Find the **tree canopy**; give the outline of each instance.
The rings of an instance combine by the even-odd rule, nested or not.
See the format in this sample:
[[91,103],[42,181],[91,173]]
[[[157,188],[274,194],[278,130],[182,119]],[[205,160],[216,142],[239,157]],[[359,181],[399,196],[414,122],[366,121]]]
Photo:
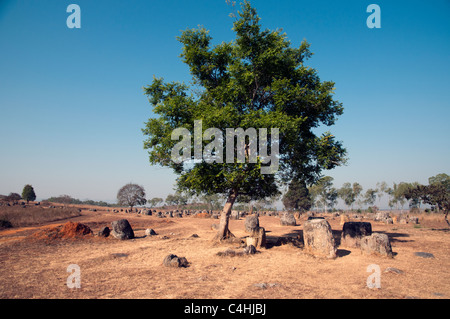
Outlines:
[[[204,27],[184,30],[178,39],[183,46],[181,55],[182,61],[188,65],[192,78],[192,86],[178,82],[166,82],[161,78],[154,77],[153,82],[143,89],[153,107],[153,113],[158,117],[149,119],[143,131],[147,138],[144,142],[144,148],[149,150],[150,163],[172,168],[178,176],[177,183],[179,191],[200,195],[205,194],[222,194],[227,196],[217,238],[221,239],[230,236],[227,226],[232,206],[239,195],[247,196],[253,201],[277,195],[282,184],[297,178],[311,184],[320,179],[322,170],[331,169],[344,163],[346,152],[342,144],[329,132],[316,135],[319,126],[331,126],[343,112],[343,104],[333,99],[334,81],[321,81],[316,70],[304,64],[312,55],[309,42],[304,41],[297,47],[293,47],[285,34],[280,30],[263,29],[255,8],[246,0],[232,25],[237,39],[213,45],[213,38]],[[223,133],[227,128],[266,129],[269,134],[264,141],[259,134],[259,153],[256,164],[249,161],[251,154],[247,151],[244,164],[235,157],[232,162],[199,160],[179,163],[171,159],[171,151],[177,142],[171,139],[174,129],[183,128],[192,133],[197,120],[202,120],[200,144],[204,148],[207,144],[224,138],[207,130],[214,127]],[[271,174],[261,174],[262,161],[261,150],[271,148],[276,139],[271,129],[278,129],[278,153],[279,169]],[[211,155],[224,154],[229,146],[218,143]],[[198,146],[191,142],[189,158],[193,159]],[[246,137],[246,151],[250,145]],[[235,144],[234,152],[240,152]]]
[[320,179],[313,185],[309,188],[309,192],[314,201],[316,206],[324,207],[325,213],[329,207],[333,207],[336,203],[338,195],[338,191],[333,187],[333,178],[329,176],[325,176]]
[[283,204],[287,210],[299,210],[303,212],[309,210],[312,205],[312,200],[305,182],[296,180],[292,180],[287,191],[282,199]]
[[36,199],[36,195],[34,189],[31,185],[28,184],[24,186],[22,193],[22,199],[26,200],[28,204],[29,201],[33,201]]
[[131,207],[131,210],[135,206],[140,205],[144,205],[147,201],[145,197],[145,191],[143,187],[139,185],[131,183],[129,183],[120,188],[117,195],[118,205],[126,205]]

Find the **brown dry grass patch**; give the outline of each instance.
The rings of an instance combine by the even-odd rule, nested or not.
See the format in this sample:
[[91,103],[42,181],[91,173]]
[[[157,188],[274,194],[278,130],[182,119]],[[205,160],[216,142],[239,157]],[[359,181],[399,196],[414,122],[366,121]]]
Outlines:
[[9,206],[0,206],[0,220],[8,220],[15,227],[24,227],[28,226],[39,225],[50,222],[62,220],[79,216],[82,214],[77,209],[73,208],[49,208],[37,206],[26,206],[26,208],[16,205],[18,206],[7,207]]
[[[122,241],[109,237],[84,236],[82,240],[78,239],[45,241],[23,238],[13,241],[4,240],[15,235],[8,230],[0,231],[0,298],[227,298],[427,298],[450,298],[450,232],[446,231],[444,219],[421,217],[421,227],[399,224],[389,225],[371,221],[373,231],[386,233],[390,238],[395,256],[391,258],[362,255],[358,249],[338,247],[338,258],[331,260],[316,258],[305,253],[301,246],[293,244],[302,234],[304,218],[299,218],[297,226],[281,226],[277,217],[260,216],[260,225],[266,229],[268,241],[274,244],[254,255],[244,255],[238,258],[217,254],[229,248],[239,252],[242,248],[235,242],[217,246],[211,242],[215,232],[210,229],[211,219],[186,217],[169,219],[121,213],[83,212],[82,216],[71,219],[87,225],[95,232],[104,226],[110,226],[111,221],[127,217],[135,231],[136,239]],[[71,289],[66,286],[67,268],[71,264],[78,264],[81,270],[81,289]],[[366,285],[369,264],[378,264],[381,269],[381,289],[369,289]],[[189,263],[187,268],[168,268],[161,265],[168,253],[186,257]],[[237,238],[246,236],[243,220],[230,220],[230,230]],[[340,219],[326,216],[337,239],[341,233]],[[431,252],[436,258],[429,259],[413,256],[416,251]],[[402,274],[382,272],[390,266],[402,270]],[[158,235],[145,237],[145,228],[154,228]],[[46,225],[26,230],[32,233],[43,230]],[[191,237],[195,233],[199,237]]]

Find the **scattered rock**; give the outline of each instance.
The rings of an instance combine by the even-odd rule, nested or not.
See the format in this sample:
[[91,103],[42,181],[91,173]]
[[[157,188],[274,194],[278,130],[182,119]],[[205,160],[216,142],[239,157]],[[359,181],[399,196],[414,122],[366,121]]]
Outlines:
[[389,267],[385,269],[384,272],[387,273],[403,274],[404,272],[401,270],[397,268],[391,267]]
[[370,236],[372,233],[372,228],[370,222],[345,222],[343,226],[343,230],[341,234],[341,246],[352,247],[356,248],[360,246],[360,241],[363,236]]
[[199,235],[194,233],[195,234],[193,234],[188,238],[199,238]]
[[335,243],[330,224],[324,219],[312,219],[305,222],[303,230],[303,236],[304,240],[305,250],[313,254],[328,258],[336,258],[336,251],[337,251]]
[[247,254],[255,254],[257,251],[255,247],[256,246],[250,245],[244,248],[244,253]]
[[280,219],[280,224],[283,226],[296,226],[296,220],[293,214],[287,212],[283,214]]
[[393,224],[394,222],[393,217],[392,219],[388,212],[377,212],[375,216],[374,221],[378,221],[383,222],[387,224]]
[[233,257],[237,255],[238,255],[238,253],[232,249],[230,248],[224,251],[216,253],[218,254],[216,255],[224,257],[228,256]]
[[262,289],[266,289],[267,288],[267,284],[265,283],[256,283],[252,286]]
[[415,252],[414,255],[419,257],[426,258],[435,258],[433,254],[432,253],[422,252]]
[[148,236],[150,236],[157,235],[157,234],[153,229],[149,228],[148,227],[145,231],[145,235]]
[[114,237],[121,240],[130,239],[134,238],[134,233],[132,228],[127,219],[120,219],[122,220],[114,221],[112,223],[112,232],[111,232]]
[[106,226],[102,228],[101,229],[98,233],[98,236],[105,237],[105,238],[109,236],[110,234],[110,228]]
[[186,258],[184,257],[179,257],[173,254],[170,254],[166,256],[163,261],[163,265],[167,267],[172,267],[176,268],[181,267],[188,267],[188,263],[189,264]]
[[257,284],[253,284],[253,286],[261,289],[273,288],[274,287],[280,286],[280,284],[276,283],[255,283]]
[[241,251],[236,251],[230,248],[229,248],[224,251],[219,252],[218,251],[217,256],[226,257],[241,257],[250,254],[254,254],[259,253],[253,245],[251,245],[246,247]]
[[375,216],[374,221],[382,221],[388,218],[390,218],[390,216],[388,212],[377,212]]
[[392,249],[390,243],[389,238],[386,234],[378,233],[374,233],[371,235],[362,237],[360,243],[360,247],[362,252],[368,254],[377,254],[383,256],[389,257],[393,257]]
[[5,228],[11,228],[14,226],[7,220],[0,220],[0,229]]

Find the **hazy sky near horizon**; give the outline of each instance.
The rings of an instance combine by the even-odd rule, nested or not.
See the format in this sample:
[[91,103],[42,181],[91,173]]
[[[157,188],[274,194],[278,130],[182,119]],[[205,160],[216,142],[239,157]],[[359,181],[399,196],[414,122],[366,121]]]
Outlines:
[[[203,25],[217,43],[233,40],[232,19],[227,15],[233,10],[222,0],[180,1],[57,0],[39,1],[0,1],[0,194],[21,193],[24,184],[32,184],[39,199],[68,194],[75,198],[114,201],[119,188],[129,182],[144,185],[148,199],[156,196],[165,198],[173,189],[176,176],[170,170],[149,164],[141,130],[148,118],[154,116],[142,88],[151,83],[153,76],[162,77],[167,81],[190,81],[189,68],[180,60],[181,45],[176,39],[183,30]],[[450,85],[450,1],[381,1],[377,0],[315,1],[253,1],[265,29],[283,28],[295,48],[305,39],[310,43],[313,56],[306,64],[317,69],[321,79],[335,81],[335,98],[344,104],[344,113],[334,126],[325,128],[343,142],[348,151],[349,165],[322,173],[334,177],[335,187],[341,187],[344,182],[359,182],[365,190],[384,180],[389,184],[400,181],[427,183],[428,177],[441,173],[450,174],[450,101],[448,96]],[[68,29],[66,7],[73,2],[81,7],[81,29]],[[373,2],[381,7],[381,29],[368,29],[366,7]]]

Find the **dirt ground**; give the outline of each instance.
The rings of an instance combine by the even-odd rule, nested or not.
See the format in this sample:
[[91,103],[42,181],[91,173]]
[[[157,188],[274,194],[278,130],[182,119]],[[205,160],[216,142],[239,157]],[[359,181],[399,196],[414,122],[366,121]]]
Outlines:
[[[359,249],[338,246],[338,256],[335,260],[320,259],[304,253],[302,248],[289,243],[260,249],[258,254],[230,257],[216,254],[229,248],[241,251],[237,244],[213,244],[211,240],[215,233],[210,226],[218,220],[191,217],[175,218],[166,218],[100,211],[95,212],[83,211],[81,216],[45,225],[0,230],[0,298],[216,298],[283,298],[401,298],[419,298],[450,299],[450,235],[442,216],[420,216],[420,225],[404,224],[387,225],[379,222],[370,221],[374,232],[384,232],[390,237],[394,258],[360,254]],[[85,236],[80,239],[44,239],[33,234],[71,221],[80,222],[88,226],[96,233],[104,226],[111,226],[111,222],[123,218],[128,219],[136,235],[136,239],[120,241],[112,237]],[[273,243],[280,237],[301,237],[305,218],[297,219],[297,226],[281,226],[278,217],[260,216],[260,225],[266,229],[268,242]],[[169,268],[162,266],[163,259],[170,253],[186,257],[190,264],[188,268]],[[367,267],[372,264],[380,265],[381,273],[381,288],[368,288],[366,282],[371,272],[367,272]],[[68,276],[67,267],[72,264],[80,266],[81,288],[68,288],[67,283]],[[244,229],[244,219],[230,221],[230,230],[238,237],[246,236]],[[342,229],[339,218],[326,216],[337,239]],[[415,252],[426,252],[434,254],[434,259],[415,256]],[[157,236],[145,236],[145,228],[152,228],[157,232]],[[404,273],[383,272],[389,267],[400,269]]]

